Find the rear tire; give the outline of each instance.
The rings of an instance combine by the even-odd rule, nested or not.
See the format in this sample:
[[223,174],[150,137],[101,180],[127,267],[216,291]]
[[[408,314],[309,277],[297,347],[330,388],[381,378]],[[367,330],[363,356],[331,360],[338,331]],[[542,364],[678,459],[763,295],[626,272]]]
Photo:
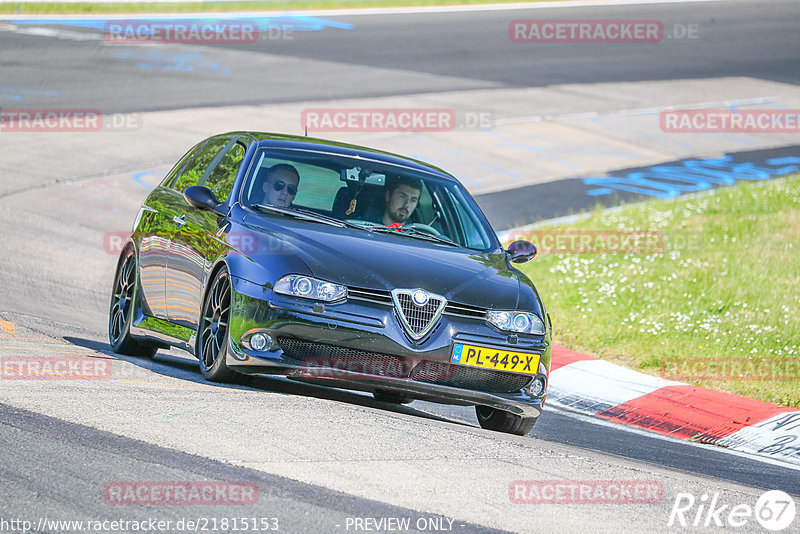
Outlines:
[[476,413],[480,426],[484,429],[513,434],[523,436],[528,434],[534,426],[538,418],[536,417],[524,417],[505,411],[485,406],[476,406]]
[[108,326],[109,342],[113,351],[119,354],[151,358],[156,354],[158,347],[136,340],[131,336],[130,331],[138,290],[138,268],[135,254],[133,249],[129,247],[122,252],[115,275],[109,312],[109,322]]
[[415,399],[408,397],[388,392],[381,390],[377,390],[373,392],[374,398],[379,401],[394,404],[407,404],[411,403]]
[[231,308],[231,286],[229,274],[227,268],[223,267],[215,276],[206,294],[204,301],[196,338],[195,355],[199,359],[201,372],[207,380],[217,382],[232,382],[236,377],[236,373],[228,367],[225,360],[229,343],[229,324]]

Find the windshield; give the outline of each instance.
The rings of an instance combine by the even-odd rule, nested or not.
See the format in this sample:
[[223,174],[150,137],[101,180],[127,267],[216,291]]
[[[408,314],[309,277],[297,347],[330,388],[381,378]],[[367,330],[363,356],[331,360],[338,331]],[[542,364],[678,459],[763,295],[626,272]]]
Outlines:
[[240,199],[244,206],[274,213],[309,212],[350,225],[356,225],[375,231],[388,231],[412,238],[417,238],[484,251],[498,247],[493,232],[470,195],[460,184],[426,173],[381,161],[305,150],[283,149],[264,149],[255,157],[256,165],[251,169]]

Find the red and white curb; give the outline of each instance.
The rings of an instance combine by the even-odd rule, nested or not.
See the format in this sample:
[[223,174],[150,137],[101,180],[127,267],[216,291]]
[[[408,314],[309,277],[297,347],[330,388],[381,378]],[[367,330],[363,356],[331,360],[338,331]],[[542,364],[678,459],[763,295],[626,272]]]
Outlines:
[[713,444],[743,452],[800,464],[800,411],[777,405],[644,374],[558,346],[553,346],[550,379],[547,402],[580,413],[644,429],[675,438]]

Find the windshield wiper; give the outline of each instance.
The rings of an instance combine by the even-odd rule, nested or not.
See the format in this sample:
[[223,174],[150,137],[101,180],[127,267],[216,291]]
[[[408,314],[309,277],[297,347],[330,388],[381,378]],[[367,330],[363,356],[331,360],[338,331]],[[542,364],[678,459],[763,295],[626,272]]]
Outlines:
[[402,235],[407,235],[411,237],[416,237],[435,241],[453,246],[459,247],[459,245],[453,241],[445,237],[432,234],[416,228],[399,226],[399,227],[376,225],[368,227],[369,231],[374,231],[386,233],[398,233]]
[[353,228],[357,228],[363,230],[368,230],[368,228],[362,225],[357,224],[330,216],[322,214],[303,208],[291,208],[301,213],[310,215],[315,217],[320,220],[324,220],[328,221],[332,223],[336,223],[341,226],[345,226]]
[[266,204],[253,204],[253,207],[267,211],[289,215],[302,219],[327,224],[338,227],[349,227],[367,230],[367,228],[363,226],[345,221],[329,216],[325,215],[303,208],[284,208]]
[[266,204],[252,204],[252,206],[260,210],[289,215],[297,218],[314,221],[339,227],[344,227],[345,223],[336,219],[326,217],[311,211],[305,210],[302,211],[296,208],[284,208]]

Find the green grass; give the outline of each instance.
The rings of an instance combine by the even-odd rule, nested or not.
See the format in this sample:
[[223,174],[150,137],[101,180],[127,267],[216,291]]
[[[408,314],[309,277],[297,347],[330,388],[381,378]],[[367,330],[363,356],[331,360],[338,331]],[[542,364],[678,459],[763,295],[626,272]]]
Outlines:
[[185,2],[181,3],[147,2],[114,3],[92,2],[61,3],[57,2],[35,3],[0,3],[0,14],[61,14],[166,13],[249,11],[285,11],[331,9],[389,7],[461,5],[550,1],[552,0],[342,0],[338,1],[326,0],[256,0],[250,1],[215,2]]
[[652,374],[788,406],[800,406],[800,175],[764,182],[747,182],[688,199],[654,200],[603,213],[600,209],[567,228],[585,230],[656,230],[664,235],[664,248],[660,254],[542,254],[523,267],[539,288],[554,323],[555,343]]

